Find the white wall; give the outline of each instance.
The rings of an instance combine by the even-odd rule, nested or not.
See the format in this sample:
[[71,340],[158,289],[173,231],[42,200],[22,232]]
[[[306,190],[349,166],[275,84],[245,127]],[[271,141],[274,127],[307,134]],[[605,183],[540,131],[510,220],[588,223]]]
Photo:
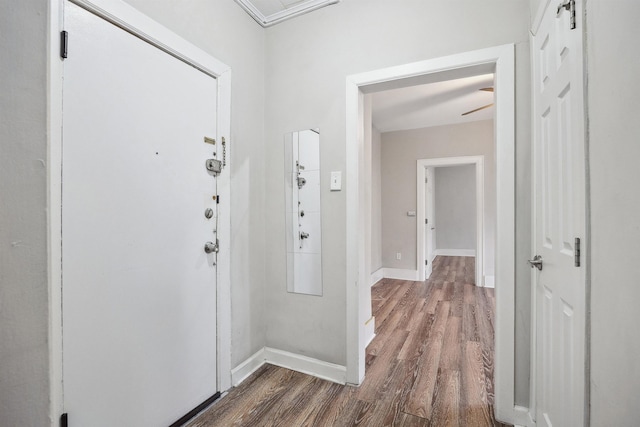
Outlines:
[[[266,177],[266,191],[272,196],[266,202],[267,240],[272,245],[266,264],[267,345],[343,365],[346,361],[346,235],[355,231],[346,229],[346,192],[328,192],[329,171],[345,170],[346,108],[346,77],[353,74],[508,43],[516,43],[517,119],[517,167],[529,163],[529,62],[528,39],[529,8],[527,0],[505,1],[501,0],[444,2],[433,0],[348,0],[267,29],[266,51],[267,67],[265,142],[270,148],[265,154],[270,165]],[[282,180],[282,152],[279,142],[287,131],[311,127],[320,127],[323,189],[323,260],[324,296],[320,298],[286,295],[284,248],[279,242],[285,226],[281,212],[285,197],[279,196]],[[522,406],[528,403],[528,358],[517,372],[516,400]],[[529,296],[529,273],[524,264],[518,264],[519,294]],[[519,237],[525,230],[524,244],[529,245],[530,224],[517,217]],[[519,315],[518,333],[528,330],[528,316]],[[518,194],[528,194],[529,182],[517,180]],[[528,357],[528,341],[523,348],[517,348],[518,357]]]
[[[411,130],[382,133],[382,195],[383,199],[382,216],[382,258],[384,267],[416,270],[416,217],[407,217],[407,211],[416,211],[416,180],[416,163],[418,159],[480,155],[484,155],[485,185],[485,275],[494,275],[495,230],[496,204],[494,128],[492,119],[481,121]],[[440,217],[436,212],[436,241],[440,239]],[[396,260],[396,252],[402,252],[402,260]],[[440,180],[436,177],[435,182],[437,187]],[[473,199],[475,202],[475,187]]]
[[587,15],[588,106],[589,158],[591,194],[591,286],[591,426],[637,425],[640,418],[638,399],[640,388],[640,341],[637,329],[640,319],[638,304],[640,300],[640,223],[640,191],[636,188],[640,175],[638,161],[640,155],[638,107],[640,64],[640,3],[636,0],[590,0],[586,3]]
[[381,134],[374,126],[372,129],[371,148],[372,152],[371,161],[371,210],[372,214],[371,235],[371,274],[382,267],[382,209],[381,162],[382,158],[381,153]]
[[[464,165],[452,167],[435,167],[435,216],[436,222],[435,249],[457,249],[476,250],[476,177],[475,165]],[[495,223],[495,217],[486,219]]]
[[[264,30],[232,0],[183,0],[178,2],[150,0],[125,0],[130,4],[232,68],[232,107],[231,116],[232,134],[229,143],[232,147],[231,184],[231,224],[232,242],[220,242],[231,246],[232,314],[232,367],[236,366],[265,345],[264,300],[265,244],[265,188],[264,184],[265,166],[265,146],[263,142],[264,114]],[[275,142],[282,153],[284,134]],[[284,196],[282,181],[274,191]],[[284,207],[279,212],[284,222]],[[284,158],[282,154],[279,165],[281,166]],[[282,282],[286,292],[286,281]]]
[[48,424],[49,407],[48,278],[46,236],[47,164],[47,71],[45,67],[47,51],[47,1],[33,1],[25,2],[0,1],[0,49],[4,57],[0,64],[0,222],[0,426],[43,426]]

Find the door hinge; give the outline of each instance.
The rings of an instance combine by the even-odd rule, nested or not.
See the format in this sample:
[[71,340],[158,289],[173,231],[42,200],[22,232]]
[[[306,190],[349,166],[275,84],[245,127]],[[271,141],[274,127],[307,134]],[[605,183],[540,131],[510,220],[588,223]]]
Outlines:
[[68,413],[63,413],[60,418],[60,427],[68,427]]
[[428,264],[428,260],[425,260],[425,266],[429,265]]
[[429,219],[425,218],[425,224],[428,224],[428,220]]
[[560,4],[557,9],[557,17],[561,17],[560,16],[564,10],[568,11],[570,14],[570,29],[576,29],[576,13],[575,0],[566,0]]
[[63,30],[60,34],[60,57],[64,59],[68,57],[68,32]]
[[579,268],[581,264],[580,259],[581,253],[581,249],[580,238],[575,238],[574,260],[574,266]]

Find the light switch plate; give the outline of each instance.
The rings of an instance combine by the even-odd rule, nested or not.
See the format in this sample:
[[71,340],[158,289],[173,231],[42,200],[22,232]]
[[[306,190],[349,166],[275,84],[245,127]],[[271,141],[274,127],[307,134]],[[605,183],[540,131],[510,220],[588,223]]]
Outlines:
[[330,190],[333,191],[341,191],[341,187],[342,175],[341,171],[332,171],[331,173]]

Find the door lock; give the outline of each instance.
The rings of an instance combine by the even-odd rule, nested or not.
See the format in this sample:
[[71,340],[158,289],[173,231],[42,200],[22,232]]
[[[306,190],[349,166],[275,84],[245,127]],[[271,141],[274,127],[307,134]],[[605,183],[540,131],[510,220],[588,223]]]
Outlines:
[[206,162],[206,166],[207,170],[213,172],[217,174],[221,173],[222,169],[222,163],[220,160],[214,159],[207,159]]
[[204,246],[204,252],[208,254],[214,253],[218,253],[219,251],[219,246],[217,242],[217,240],[215,244],[212,242],[206,242]]
[[528,260],[528,262],[532,268],[534,267],[541,271],[542,271],[543,267],[543,261],[541,256],[539,255],[535,255],[537,256],[534,256],[533,260]]

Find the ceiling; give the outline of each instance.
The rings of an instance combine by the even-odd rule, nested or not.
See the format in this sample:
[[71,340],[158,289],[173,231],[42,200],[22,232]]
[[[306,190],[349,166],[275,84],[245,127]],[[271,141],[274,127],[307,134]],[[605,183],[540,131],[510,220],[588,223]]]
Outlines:
[[333,4],[337,3],[341,0],[234,0],[255,20],[265,28],[283,21],[318,9]]
[[[374,126],[381,132],[387,132],[493,119],[494,108],[487,108],[462,117],[462,113],[493,103],[493,94],[479,89],[493,86],[493,73],[475,76],[376,92],[372,94],[372,117]],[[268,27],[283,21],[339,2],[341,0],[235,0],[254,20],[264,27]]]
[[382,133],[386,132],[421,128],[451,124],[493,119],[494,111],[492,107],[462,117],[462,113],[484,106],[493,102],[493,93],[479,90],[482,88],[493,87],[494,75],[490,74],[476,76],[377,92],[372,94],[372,117],[373,125]]

